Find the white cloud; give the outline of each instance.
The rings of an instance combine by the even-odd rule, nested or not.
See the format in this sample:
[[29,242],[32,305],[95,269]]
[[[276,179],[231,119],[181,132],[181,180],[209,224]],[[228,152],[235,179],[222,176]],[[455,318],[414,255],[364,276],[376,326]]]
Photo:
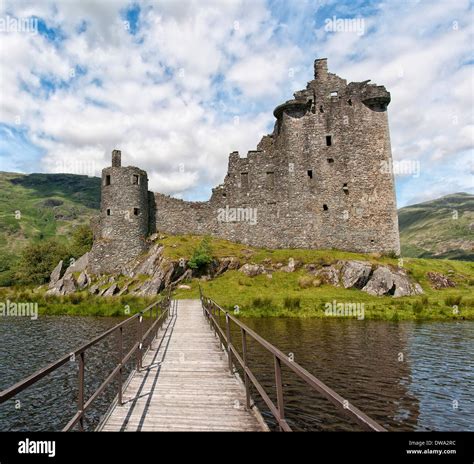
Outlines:
[[[470,57],[472,36],[468,21],[469,1],[435,4],[409,2],[405,4],[381,3],[371,16],[364,18],[367,34],[325,32],[322,28],[311,33],[311,14],[331,3],[305,1],[301,8],[304,14],[290,14],[284,9],[272,12],[263,1],[237,1],[141,2],[140,28],[136,36],[130,35],[124,26],[121,14],[130,3],[125,0],[101,2],[6,2],[1,14],[34,15],[45,19],[48,26],[60,28],[66,39],[54,44],[42,36],[13,33],[2,35],[0,45],[0,67],[1,89],[0,122],[26,129],[31,141],[44,151],[43,169],[54,172],[65,171],[82,173],[97,172],[108,163],[111,148],[122,148],[125,163],[138,165],[148,170],[152,189],[183,196],[200,186],[208,188],[222,181],[227,167],[227,154],[238,149],[242,155],[254,148],[273,120],[271,108],[291,97],[291,92],[303,87],[311,77],[312,59],[327,55],[330,70],[351,81],[371,79],[391,91],[392,101],[389,110],[394,159],[418,159],[422,165],[441,172],[447,164],[456,166],[454,188],[469,187],[469,170],[461,168],[467,160],[463,154],[471,148],[474,122],[472,118],[472,67],[460,65]],[[46,99],[40,77],[70,83]],[[444,179],[431,189],[422,189],[435,195],[449,187],[449,180]],[[70,71],[79,67],[88,71],[71,79]],[[415,181],[405,187],[413,190],[412,199],[421,188]],[[88,26],[80,35],[76,31],[82,21]],[[239,115],[239,125],[234,124],[233,115]],[[32,89],[32,94],[22,90],[22,85]]]

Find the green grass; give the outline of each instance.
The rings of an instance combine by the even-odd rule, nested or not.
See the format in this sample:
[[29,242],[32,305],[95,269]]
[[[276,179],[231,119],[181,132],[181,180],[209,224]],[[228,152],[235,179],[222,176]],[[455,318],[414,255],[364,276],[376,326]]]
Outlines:
[[0,301],[4,302],[8,299],[12,302],[19,302],[38,303],[38,315],[60,315],[83,316],[127,316],[138,312],[162,297],[161,295],[151,298],[145,298],[128,295],[111,298],[103,298],[91,295],[87,292],[79,292],[66,296],[56,296],[46,295],[44,289],[38,290],[31,288],[0,288]]
[[[403,320],[429,320],[474,319],[474,299],[473,295],[474,271],[474,263],[460,261],[404,258],[402,263],[397,259],[375,254],[359,254],[333,250],[268,250],[258,249],[217,239],[212,239],[212,249],[215,257],[236,256],[244,262],[261,263],[270,260],[274,264],[279,262],[287,264],[289,257],[304,263],[331,264],[340,259],[355,259],[378,264],[403,265],[409,275],[421,284],[424,290],[424,295],[400,298],[384,297],[374,297],[360,290],[324,285],[319,287],[300,285],[308,275],[302,268],[292,273],[274,271],[271,279],[266,275],[248,277],[237,271],[229,271],[217,278],[210,281],[194,280],[190,282],[192,290],[176,290],[175,298],[199,298],[199,283],[206,294],[228,309],[239,306],[239,315],[253,317],[324,317],[324,305],[329,302],[363,303],[366,319]],[[201,237],[189,236],[167,236],[159,242],[166,245],[165,252],[170,259],[189,258],[194,248],[200,243]],[[426,275],[429,271],[443,273],[456,283],[456,288],[437,290],[432,289]],[[458,308],[452,308],[459,301]]]
[[[441,290],[427,289],[425,295],[399,298],[385,297],[374,297],[360,290],[339,288],[327,285],[303,289],[298,285],[298,280],[305,272],[299,271],[292,273],[274,272],[271,280],[265,274],[250,278],[237,271],[230,271],[211,281],[202,281],[194,280],[190,282],[191,290],[176,290],[174,298],[199,298],[199,284],[205,295],[210,297],[227,309],[232,310],[237,306],[241,317],[291,317],[306,318],[311,317],[322,318],[326,317],[324,313],[325,304],[335,301],[339,303],[364,303],[365,319],[396,320],[438,320],[465,319],[474,320],[474,300],[471,289],[464,287]],[[456,312],[452,306],[460,301]]]

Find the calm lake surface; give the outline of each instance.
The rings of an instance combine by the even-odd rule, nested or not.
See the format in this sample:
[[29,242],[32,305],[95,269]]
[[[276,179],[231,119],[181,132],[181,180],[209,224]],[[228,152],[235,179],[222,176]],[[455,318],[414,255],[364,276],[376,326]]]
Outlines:
[[[465,430],[474,431],[474,322],[430,322],[422,323],[343,320],[247,319],[245,323],[284,352],[294,356],[294,360],[374,419],[390,430]],[[22,318],[0,318],[0,391],[118,323],[120,319],[106,318],[54,316],[42,317],[35,321]],[[77,398],[77,363],[71,362],[19,395],[0,406],[0,430],[60,430],[74,414]],[[359,430],[358,426],[346,418],[331,405],[284,370],[283,375],[287,419],[294,430]],[[106,377],[113,367],[116,354],[116,341],[112,336],[87,353],[86,366],[87,398]],[[267,386],[273,399],[273,359],[249,341],[249,363],[261,383]],[[99,399],[87,418],[88,430],[95,428],[117,391],[113,384]],[[274,422],[261,403],[257,402],[270,425],[274,427]],[[129,334],[125,333],[127,348],[132,345],[133,333],[132,327]],[[235,332],[234,339],[238,345],[239,334]]]

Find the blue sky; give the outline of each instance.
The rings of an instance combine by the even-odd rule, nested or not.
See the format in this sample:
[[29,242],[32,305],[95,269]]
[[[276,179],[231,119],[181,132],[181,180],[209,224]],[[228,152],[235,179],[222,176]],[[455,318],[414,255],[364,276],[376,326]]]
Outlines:
[[[386,87],[392,93],[389,115],[399,207],[458,191],[473,191],[473,35],[472,4],[466,0],[432,1],[370,1],[282,0],[264,1],[234,0],[125,1],[88,2],[68,1],[4,1],[0,2],[0,170],[28,172],[70,172],[97,176],[108,163],[112,148],[122,148],[125,163],[138,165],[148,170],[152,189],[187,199],[205,200],[226,173],[228,152],[239,150],[242,156],[273,128],[273,109],[312,79],[313,59],[327,56],[330,70],[350,81],[371,80]],[[327,28],[332,20],[357,19],[357,27]]]

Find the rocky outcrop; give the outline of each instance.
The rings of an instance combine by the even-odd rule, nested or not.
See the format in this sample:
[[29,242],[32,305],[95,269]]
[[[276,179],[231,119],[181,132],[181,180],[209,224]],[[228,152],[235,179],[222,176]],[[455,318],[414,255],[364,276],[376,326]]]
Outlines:
[[428,278],[433,289],[440,289],[454,287],[456,286],[456,284],[446,276],[440,273],[434,272],[428,272],[427,275]]
[[[61,279],[62,262],[58,263],[51,275],[48,294],[67,295],[76,291],[87,289],[91,294],[106,297],[113,297],[129,294],[146,297],[154,296],[171,286],[187,289],[186,282],[194,277],[204,280],[209,280],[230,271],[237,270],[250,278],[263,274],[271,280],[273,272],[283,272],[292,273],[303,267],[302,263],[290,258],[287,264],[272,261],[270,257],[259,263],[246,262],[242,265],[238,258],[230,256],[222,258],[215,258],[205,269],[198,272],[188,267],[188,263],[185,259],[175,260],[166,257],[163,245],[154,244],[147,254],[135,259],[123,269],[123,277],[111,276],[93,276],[88,271],[88,253],[69,266]],[[304,265],[305,275],[299,279],[301,288],[317,287],[323,284],[339,287],[358,289],[375,296],[389,295],[395,297],[415,295],[423,292],[422,288],[408,276],[404,269],[388,265],[372,264],[368,261],[340,260],[329,264],[322,261]],[[446,277],[436,273],[428,273],[428,277],[434,286],[442,289],[455,284]]]
[[246,275],[250,277],[253,277],[263,273],[265,271],[264,266],[257,264],[253,264],[247,263],[242,266],[239,270],[239,272],[241,272]]
[[60,279],[62,269],[63,265],[63,261],[61,260],[56,267],[55,267],[50,276],[49,289],[51,289],[55,287]]
[[321,269],[314,271],[313,274],[315,277],[323,283],[335,286],[340,286],[339,280],[340,272],[336,266],[331,265],[329,266],[325,266]]
[[361,290],[375,296],[390,295],[397,297],[413,295],[424,293],[420,285],[411,281],[404,270],[400,269],[394,270],[385,266],[380,266],[374,271],[367,284]]
[[341,273],[341,281],[344,288],[355,288],[362,289],[366,285],[369,280],[371,273],[372,269],[372,265],[370,263],[361,261],[346,261],[342,262]]
[[78,259],[72,262],[65,272],[65,276],[69,274],[78,273],[85,271],[88,266],[89,260],[89,253],[86,253]]

